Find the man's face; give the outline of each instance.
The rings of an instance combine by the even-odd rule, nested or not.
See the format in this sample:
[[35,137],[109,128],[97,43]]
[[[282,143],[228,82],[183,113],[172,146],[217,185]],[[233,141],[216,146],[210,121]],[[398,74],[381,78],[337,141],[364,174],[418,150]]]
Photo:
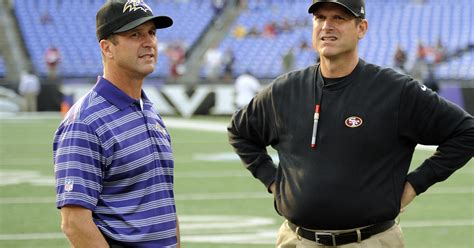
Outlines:
[[317,50],[321,57],[332,58],[344,57],[357,53],[357,49],[358,41],[363,38],[367,29],[367,21],[363,19],[361,23],[357,24],[355,16],[354,16],[343,7],[337,4],[331,3],[322,3],[313,14],[313,31],[312,40],[314,49]]
[[113,57],[112,63],[119,69],[133,77],[137,76],[140,77],[145,77],[154,71],[157,58],[157,48],[156,29],[153,22],[149,21],[131,30],[116,34],[116,41],[114,45],[112,45]]

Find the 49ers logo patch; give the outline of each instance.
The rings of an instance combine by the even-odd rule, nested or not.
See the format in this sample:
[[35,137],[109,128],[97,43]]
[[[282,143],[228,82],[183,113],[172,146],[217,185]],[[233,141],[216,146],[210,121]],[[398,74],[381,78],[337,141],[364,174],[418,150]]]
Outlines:
[[350,128],[355,128],[360,127],[363,123],[363,121],[360,117],[356,116],[352,116],[345,119],[345,125]]

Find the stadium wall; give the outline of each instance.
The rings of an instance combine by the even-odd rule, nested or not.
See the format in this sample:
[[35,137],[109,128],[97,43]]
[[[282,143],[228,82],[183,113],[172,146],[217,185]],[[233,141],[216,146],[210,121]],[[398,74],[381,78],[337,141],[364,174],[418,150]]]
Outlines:
[[[232,115],[236,109],[234,102],[235,96],[235,91],[233,85],[225,84],[209,84],[207,85],[162,85],[158,86],[154,85],[145,85],[144,90],[153,103],[158,112],[163,115],[179,115],[185,117],[190,117],[194,115]],[[453,84],[442,86],[439,93],[441,96],[462,107],[471,114],[474,114],[474,88],[467,87],[463,87]],[[89,84],[71,84],[62,86],[62,92],[70,105],[91,89],[93,85]]]

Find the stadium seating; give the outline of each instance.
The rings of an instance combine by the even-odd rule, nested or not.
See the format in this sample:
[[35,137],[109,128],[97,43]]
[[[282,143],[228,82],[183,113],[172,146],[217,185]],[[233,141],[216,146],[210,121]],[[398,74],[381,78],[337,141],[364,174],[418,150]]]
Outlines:
[[[398,44],[405,50],[409,56],[408,67],[415,58],[417,45],[419,41],[433,47],[440,38],[448,53],[474,43],[474,2],[470,0],[454,0],[450,1],[438,0],[427,0],[421,5],[412,0],[366,0],[367,10],[367,18],[369,22],[369,31],[366,37],[360,43],[360,56],[367,61],[388,67],[393,65],[393,58]],[[248,8],[237,20],[234,24],[233,29],[239,25],[244,26],[247,31],[254,27],[262,31],[266,23],[273,22],[281,24],[285,18],[292,22],[309,22],[308,24],[298,26],[291,31],[279,34],[275,38],[261,37],[248,37],[239,40],[230,32],[220,46],[220,50],[224,51],[229,48],[235,51],[236,59],[235,75],[250,69],[257,77],[273,78],[282,72],[281,57],[290,47],[298,47],[302,39],[311,44],[311,16],[306,14],[308,3],[304,1],[282,0],[248,0]],[[460,78],[474,79],[474,50],[462,56],[440,65],[436,72],[438,77],[445,78]],[[316,54],[311,51],[300,51],[297,48],[295,68],[302,68],[315,62]]]
[[[52,46],[59,48],[61,55],[60,73],[65,77],[90,77],[102,73],[102,67],[100,53],[95,34],[95,16],[96,12],[104,2],[104,0],[76,0],[72,1],[52,0],[23,0],[14,2],[14,11],[18,21],[21,33],[25,41],[27,49],[36,70],[43,76],[48,72],[44,60],[45,51]],[[165,55],[166,43],[177,42],[182,42],[185,47],[190,47],[199,37],[211,21],[214,15],[209,1],[189,1],[161,0],[147,2],[154,11],[154,15],[167,15],[173,18],[174,24],[172,29],[158,30],[159,50],[158,64],[157,68],[152,76],[164,76],[168,74],[169,68],[168,59]]]
[[[366,37],[360,42],[360,55],[366,61],[388,67],[392,66],[396,47],[400,45],[408,54],[407,68],[414,62],[418,41],[433,47],[440,38],[448,54],[474,43],[474,0],[424,0],[424,4],[414,0],[366,0],[369,31]],[[273,78],[282,73],[282,56],[291,48],[295,48],[295,69],[302,68],[315,63],[317,56],[311,47],[311,15],[307,14],[308,1],[292,0],[248,0],[248,7],[237,19],[218,48],[223,52],[230,48],[235,53],[234,77],[248,70],[260,78]],[[47,71],[44,60],[45,51],[52,46],[58,47],[62,55],[60,71],[64,77],[92,77],[102,72],[101,58],[95,35],[95,12],[105,0],[76,0],[72,1],[50,0],[23,0],[14,2],[15,12],[23,38],[35,69],[43,76]],[[163,0],[147,1],[156,14],[165,14],[171,16],[175,22],[173,29],[158,30],[158,36],[160,47],[157,69],[152,76],[165,78],[169,73],[169,64],[165,49],[167,43],[182,42],[186,48],[191,47],[203,33],[214,17],[210,0],[193,1]],[[436,69],[437,77],[455,79],[474,79],[474,49],[442,64]],[[248,32],[253,26],[262,33],[267,23],[274,22],[280,25],[286,20],[293,24],[290,31],[280,33],[273,38],[262,36],[247,36],[241,39],[234,37],[233,31],[238,26],[243,26]],[[303,41],[310,45],[309,49],[298,49]]]
[[4,60],[2,56],[0,56],[0,78],[5,76],[6,71],[5,66]]

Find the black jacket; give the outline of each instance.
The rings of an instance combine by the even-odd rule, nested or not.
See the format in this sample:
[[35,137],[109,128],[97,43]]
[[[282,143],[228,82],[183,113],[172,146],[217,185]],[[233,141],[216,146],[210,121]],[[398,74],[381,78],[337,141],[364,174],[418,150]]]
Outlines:
[[[419,195],[435,183],[444,180],[470,160],[474,154],[474,119],[462,109],[439,96],[408,76],[398,73],[391,69],[384,69],[360,60],[353,72],[339,83],[324,86],[318,65],[283,75],[263,90],[244,108],[236,112],[228,129],[230,143],[251,173],[268,187],[275,181],[277,186],[275,203],[278,212],[290,221],[303,227],[315,229],[346,229],[368,225],[392,219],[398,215],[404,184],[408,180]],[[439,145],[435,154],[423,162],[415,171],[407,173],[416,144]],[[321,107],[317,138],[317,149],[311,149],[311,141],[315,103],[320,103]],[[279,166],[275,165],[266,151],[266,146],[271,146],[278,151]],[[362,122],[360,126],[352,128],[345,124],[349,117],[358,117]]]

